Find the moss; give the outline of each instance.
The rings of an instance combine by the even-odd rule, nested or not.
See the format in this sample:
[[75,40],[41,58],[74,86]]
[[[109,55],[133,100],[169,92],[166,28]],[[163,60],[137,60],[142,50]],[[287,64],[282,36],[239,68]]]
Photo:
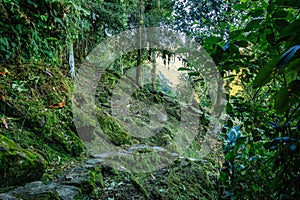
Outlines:
[[81,192],[77,197],[76,199],[81,199],[79,200],[86,199],[91,199],[89,198],[95,196],[96,199],[98,196],[97,189],[105,187],[104,186],[104,182],[102,174],[102,170],[100,166],[97,166],[90,171],[89,172],[89,178],[88,180],[81,183],[80,188]]
[[[33,147],[45,153],[47,158],[52,159],[58,156],[52,154],[57,154],[61,157],[68,157],[68,154],[72,156],[78,156],[84,151],[84,145],[80,139],[71,128],[73,125],[73,118],[71,110],[71,88],[72,84],[70,79],[63,74],[59,66],[48,66],[43,63],[32,63],[20,66],[8,66],[9,75],[0,80],[1,85],[4,85],[3,91],[5,91],[5,102],[0,103],[0,111],[13,120],[8,122],[10,127],[9,131],[4,129],[2,134],[12,139],[24,148]],[[50,108],[51,105],[59,103],[65,100],[65,105],[58,108]],[[48,75],[45,71],[49,71]]]
[[158,170],[159,173],[153,178],[148,179],[145,186],[150,193],[150,198],[153,199],[213,199],[218,199],[218,182],[217,171],[209,164],[203,164],[202,161],[194,161],[187,159],[183,159],[181,160],[177,160],[173,165],[168,168]]
[[19,147],[13,142],[4,136],[0,134],[0,149],[1,147],[0,156],[0,186],[18,185],[23,184],[29,181],[39,180],[42,176],[45,169],[46,169],[47,163],[41,156],[28,150],[23,149]]
[[81,193],[85,195],[87,194],[91,194],[93,191],[95,187],[96,181],[96,176],[95,172],[89,171],[89,176],[88,180],[85,181],[81,183],[80,190],[81,188]]
[[120,145],[131,144],[133,143],[133,139],[125,129],[114,119],[100,110],[98,110],[97,115],[98,120],[101,127],[104,133],[109,137],[110,141],[116,145]]
[[141,192],[145,199],[148,199],[149,197],[149,195],[147,191],[140,183],[136,178],[136,177],[132,175],[128,176],[130,177],[130,180],[133,185],[137,190],[139,192]]
[[95,174],[95,182],[97,186],[101,188],[104,187],[104,182],[102,174],[102,168],[98,166],[96,166],[94,170],[93,170]]

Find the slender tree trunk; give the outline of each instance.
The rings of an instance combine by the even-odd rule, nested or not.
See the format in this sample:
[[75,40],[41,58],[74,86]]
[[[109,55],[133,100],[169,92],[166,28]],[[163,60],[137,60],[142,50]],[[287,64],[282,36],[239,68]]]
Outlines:
[[151,50],[150,48],[151,54],[151,62],[152,64],[151,77],[152,91],[155,91],[156,89],[156,83],[155,85],[156,77],[156,59],[155,50]]
[[74,54],[73,47],[73,43],[71,43],[69,47],[69,59],[70,73],[73,78],[75,75],[75,67]]
[[136,84],[137,86],[141,86],[141,74],[142,68],[141,63],[142,51],[141,47],[142,43],[142,34],[143,18],[143,0],[140,0],[139,3],[139,46],[137,60],[136,77]]

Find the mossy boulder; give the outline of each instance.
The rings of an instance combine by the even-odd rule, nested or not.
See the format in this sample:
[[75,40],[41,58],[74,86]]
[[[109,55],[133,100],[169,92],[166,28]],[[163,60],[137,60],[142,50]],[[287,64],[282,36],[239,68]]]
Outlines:
[[130,144],[134,143],[134,140],[128,132],[127,132],[125,127],[124,127],[114,119],[114,118],[100,110],[97,113],[97,117],[102,130],[109,138],[112,143],[116,145],[121,145]]
[[145,188],[150,194],[150,199],[202,199],[204,200],[213,199],[211,200],[218,199],[219,182],[218,184],[218,169],[206,160],[199,160],[191,158],[184,158],[182,157],[174,162],[171,166],[164,168],[158,169],[152,177],[151,175],[144,184]]
[[4,136],[0,134],[0,187],[19,185],[32,181],[39,180],[42,176],[47,166],[47,162],[38,154],[21,148],[15,143]]

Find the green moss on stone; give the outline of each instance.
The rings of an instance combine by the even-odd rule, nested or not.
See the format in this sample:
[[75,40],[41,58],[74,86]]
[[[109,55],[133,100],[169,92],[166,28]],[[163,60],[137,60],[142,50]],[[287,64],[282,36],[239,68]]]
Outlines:
[[104,133],[109,137],[110,141],[116,145],[120,145],[131,144],[133,143],[133,139],[125,129],[114,119],[100,110],[97,113],[97,117],[102,130],[103,130]]
[[96,176],[94,172],[90,171],[89,172],[89,178],[85,181],[82,182],[80,187],[82,195],[83,194],[91,194],[93,191],[95,187],[96,181]]
[[153,179],[149,179],[145,186],[150,193],[150,198],[153,199],[203,199],[212,199],[210,200],[218,199],[218,184],[217,169],[215,169],[209,164],[203,164],[201,160],[195,161],[187,159],[178,160],[172,165],[168,168],[164,169],[161,169],[157,176]]
[[30,181],[39,180],[42,176],[47,165],[47,163],[42,157],[36,153],[23,149],[13,142],[4,136],[0,134],[0,187],[12,185],[18,185],[23,184]]

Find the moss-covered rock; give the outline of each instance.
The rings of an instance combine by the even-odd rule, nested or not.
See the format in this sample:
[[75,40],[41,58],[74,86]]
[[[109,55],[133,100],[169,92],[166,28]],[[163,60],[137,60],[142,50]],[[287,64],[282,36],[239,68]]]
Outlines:
[[[72,171],[68,172],[64,177],[65,180],[62,181],[63,184],[73,186],[80,188],[81,194],[86,195],[91,194],[93,191],[95,187],[96,181],[96,173],[93,171],[87,169],[85,168],[80,167],[76,168]],[[98,176],[97,176],[97,178],[102,178]]]
[[169,167],[160,169],[144,183],[146,190],[150,192],[150,199],[201,199],[205,200],[212,199],[210,200],[218,199],[218,173],[217,168],[213,167],[211,163],[203,160],[198,160],[190,158],[181,158],[176,161]]
[[42,176],[45,170],[47,163],[39,154],[23,149],[15,143],[4,136],[0,134],[0,187],[14,185],[18,185],[23,184],[30,181],[39,180]]
[[109,137],[110,141],[116,145],[120,145],[131,144],[133,143],[133,139],[129,133],[127,132],[125,128],[112,117],[99,110],[97,113],[97,117],[102,130],[103,130],[104,133]]

